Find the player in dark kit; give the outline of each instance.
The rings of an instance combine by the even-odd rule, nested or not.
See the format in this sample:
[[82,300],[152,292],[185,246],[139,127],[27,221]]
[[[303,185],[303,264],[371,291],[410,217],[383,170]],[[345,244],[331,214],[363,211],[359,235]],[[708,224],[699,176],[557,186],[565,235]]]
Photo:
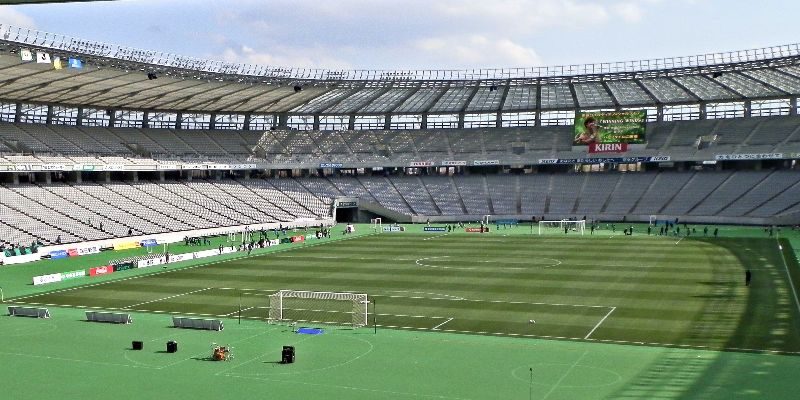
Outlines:
[[745,285],[748,286],[749,286],[752,278],[752,274],[750,270],[748,268],[745,273]]

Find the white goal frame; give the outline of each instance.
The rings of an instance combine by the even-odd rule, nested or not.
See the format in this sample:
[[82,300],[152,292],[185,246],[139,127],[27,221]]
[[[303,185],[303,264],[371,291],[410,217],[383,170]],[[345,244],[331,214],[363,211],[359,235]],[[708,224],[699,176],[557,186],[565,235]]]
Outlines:
[[[352,306],[350,313],[352,317],[350,325],[354,328],[362,327],[368,325],[368,305],[369,303],[367,294],[324,292],[289,290],[281,290],[269,296],[269,309],[268,322],[273,324],[282,322],[286,323],[299,322],[315,322],[331,324],[336,324],[336,322],[330,321],[316,321],[296,320],[287,318],[284,312],[284,299],[288,298],[320,300],[346,301],[351,302]],[[312,310],[315,311],[326,311],[324,310]]]
[[585,231],[586,220],[565,220],[540,220],[538,223],[538,234],[540,235],[544,234],[542,228],[550,226],[554,227],[557,223],[560,230],[564,231],[565,225],[570,229],[569,226],[573,225],[576,230],[580,232],[581,235],[584,235]]
[[657,216],[655,215],[650,215],[649,218],[649,226],[654,227],[652,226],[656,226],[657,222]]
[[373,231],[381,232],[382,230],[382,218],[372,218],[370,221]]

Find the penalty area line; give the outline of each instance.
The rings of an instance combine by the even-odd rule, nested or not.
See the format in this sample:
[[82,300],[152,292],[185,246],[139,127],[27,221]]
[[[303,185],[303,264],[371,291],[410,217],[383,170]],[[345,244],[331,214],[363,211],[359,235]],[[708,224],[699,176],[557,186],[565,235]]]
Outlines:
[[597,323],[594,327],[584,338],[584,339],[588,339],[609,316],[615,311],[616,307],[612,307],[610,311]]
[[439,324],[432,328],[432,330],[437,330],[442,326],[453,320],[455,318],[450,318],[445,321]]

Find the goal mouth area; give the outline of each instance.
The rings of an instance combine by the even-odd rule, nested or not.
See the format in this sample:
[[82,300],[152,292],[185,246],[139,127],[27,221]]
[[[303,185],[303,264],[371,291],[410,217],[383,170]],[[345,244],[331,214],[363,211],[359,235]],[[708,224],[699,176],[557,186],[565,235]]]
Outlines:
[[324,324],[330,326],[344,326],[354,328],[362,327],[368,325],[368,298],[366,294],[353,293],[286,290],[281,290],[269,296],[269,308],[268,323],[283,323],[295,326],[299,323],[306,324]]

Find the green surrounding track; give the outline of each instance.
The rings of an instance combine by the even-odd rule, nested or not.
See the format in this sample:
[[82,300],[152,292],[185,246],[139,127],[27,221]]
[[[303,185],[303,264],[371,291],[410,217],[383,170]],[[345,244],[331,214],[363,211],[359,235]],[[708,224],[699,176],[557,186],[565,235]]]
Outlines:
[[[573,234],[531,235],[529,226],[483,234],[422,234],[419,224],[402,233],[387,233],[357,238],[336,236],[341,242],[278,247],[261,254],[205,265],[170,266],[167,270],[124,272],[101,280],[85,278],[79,287],[26,285],[32,275],[76,269],[74,262],[104,264],[108,254],[0,268],[0,278],[15,302],[66,305],[51,307],[52,320],[0,317],[0,335],[8,361],[0,366],[11,399],[43,399],[59,397],[107,398],[105,387],[124,388],[113,395],[122,398],[247,397],[353,399],[526,399],[663,399],[796,398],[795,372],[800,365],[800,312],[794,290],[800,273],[790,242],[798,240],[796,233],[783,230],[781,242],[754,228],[722,228],[721,238],[646,237],[640,225],[632,238],[602,230],[583,237]],[[321,336],[295,335],[287,327],[264,324],[269,292],[288,289],[366,292],[375,300],[379,329],[329,329]],[[226,316],[226,330],[220,332],[169,329],[169,313]],[[80,306],[134,311],[134,325],[124,326],[84,323]],[[226,363],[206,361],[212,342],[234,346],[235,360]],[[282,345],[296,344],[299,362],[288,366],[276,364]],[[162,354],[165,340],[178,340],[178,354]],[[146,340],[145,351],[129,351],[130,340]],[[755,274],[751,288],[743,287],[745,267]]]

